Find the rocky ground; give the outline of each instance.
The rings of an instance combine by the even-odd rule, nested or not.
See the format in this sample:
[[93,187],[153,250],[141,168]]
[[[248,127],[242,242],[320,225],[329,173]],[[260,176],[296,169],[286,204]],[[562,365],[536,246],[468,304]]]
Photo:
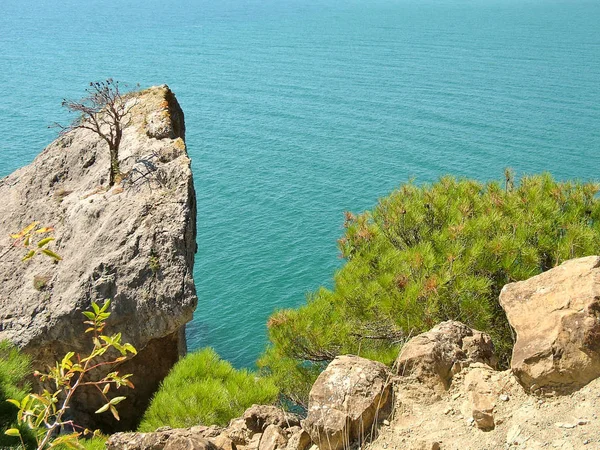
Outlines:
[[392,371],[382,364],[352,355],[338,356],[320,375],[310,391],[308,416],[303,421],[272,406],[255,406],[223,429],[202,427],[143,434],[135,433],[114,435],[108,441],[108,450],[217,450],[471,450],[518,449],[600,449],[600,364],[600,356],[598,352],[600,284],[600,257],[594,256],[569,261],[554,269],[525,281],[508,285],[502,291],[500,301],[517,336],[510,370],[496,371],[497,360],[490,336],[454,321],[442,322],[429,331],[413,338],[404,345]]
[[395,408],[392,416],[379,430],[379,436],[365,448],[369,450],[433,450],[437,448],[445,450],[483,450],[506,449],[600,449],[600,380],[597,379],[573,394],[560,396],[550,394],[539,396],[528,395],[510,371],[499,372],[489,371],[490,379],[498,388],[493,394],[494,429],[480,430],[474,418],[470,389],[465,384],[465,379],[475,371],[482,371],[474,367],[470,367],[455,375],[451,388],[446,393],[432,395],[430,391],[417,386],[397,386]]

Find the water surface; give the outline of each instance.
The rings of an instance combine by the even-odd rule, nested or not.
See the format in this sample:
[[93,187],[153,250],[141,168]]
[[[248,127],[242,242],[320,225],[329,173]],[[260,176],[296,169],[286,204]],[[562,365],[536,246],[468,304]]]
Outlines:
[[46,125],[67,119],[59,104],[63,97],[78,98],[89,81],[110,78],[145,86],[166,83],[174,90],[186,114],[188,140],[198,196],[198,251],[195,274],[200,302],[187,336],[192,349],[210,345],[237,366],[251,366],[266,343],[266,319],[274,309],[302,305],[306,293],[330,282],[341,262],[336,247],[345,210],[363,211],[410,177],[424,183],[447,173],[484,180],[501,177],[503,168],[510,165],[520,174],[548,170],[558,178],[598,179],[600,139],[600,1],[513,0],[160,0],[3,0],[0,21],[0,177],[29,162],[57,133]]

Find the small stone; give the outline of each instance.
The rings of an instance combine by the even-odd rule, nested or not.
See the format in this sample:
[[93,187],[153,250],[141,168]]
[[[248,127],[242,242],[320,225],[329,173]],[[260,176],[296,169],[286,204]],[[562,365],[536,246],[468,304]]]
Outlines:
[[503,394],[499,397],[501,401],[507,402],[509,400],[509,396],[505,394]]
[[390,422],[386,419],[382,421],[383,425],[388,426],[390,425]]
[[456,400],[462,396],[462,394],[461,393],[457,393],[453,395],[452,400]]
[[559,428],[570,429],[572,429],[576,427],[577,425],[578,424],[568,423],[556,423],[555,426]]
[[453,408],[449,406],[444,410],[444,414],[446,415],[450,414],[453,410]]
[[538,404],[541,405],[545,402],[544,401],[540,399],[539,401],[538,399]]
[[473,417],[471,417],[467,419],[467,421],[468,425],[472,426],[474,424],[475,420]]
[[589,423],[589,420],[584,419],[580,419],[577,421],[577,425],[585,425]]

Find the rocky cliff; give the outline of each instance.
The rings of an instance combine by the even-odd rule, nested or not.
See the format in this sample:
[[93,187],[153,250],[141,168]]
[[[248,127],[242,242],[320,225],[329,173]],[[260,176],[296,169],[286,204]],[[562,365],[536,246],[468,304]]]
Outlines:
[[[79,424],[110,429],[130,429],[135,426],[159,383],[186,348],[184,326],[191,320],[197,301],[192,275],[196,241],[196,204],[190,161],[186,151],[184,113],[167,85],[148,89],[128,99],[132,107],[123,135],[120,151],[122,180],[108,190],[109,153],[105,143],[93,131],[78,129],[58,138],[29,165],[0,180],[0,340],[9,339],[33,357],[35,369],[43,369],[69,351],[84,352],[90,340],[84,335],[83,314],[93,301],[101,303],[108,298],[113,300],[108,333],[122,332],[124,342],[131,342],[138,350],[138,355],[117,369],[122,373],[134,373],[135,390],[121,394],[129,397],[120,406],[122,420],[119,424],[108,415],[89,414],[100,406],[99,396],[83,391],[75,400],[71,411]],[[34,221],[54,227],[52,249],[64,259],[56,264],[41,255],[23,263],[24,249],[14,246],[9,236]]]

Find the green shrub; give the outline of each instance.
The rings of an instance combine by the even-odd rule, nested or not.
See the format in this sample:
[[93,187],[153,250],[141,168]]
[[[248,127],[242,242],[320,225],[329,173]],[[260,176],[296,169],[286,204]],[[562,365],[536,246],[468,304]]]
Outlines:
[[[10,398],[20,400],[30,392],[30,386],[26,378],[31,375],[31,363],[29,357],[19,352],[19,350],[8,341],[0,341],[0,448],[4,448],[19,445],[21,440],[17,437],[12,437],[4,434],[5,430],[16,427],[18,407],[6,401]],[[18,427],[24,437],[25,442],[35,448],[35,440],[32,434],[27,432],[27,427],[22,426]]]
[[276,401],[279,392],[271,380],[260,378],[255,374],[246,370],[236,370],[228,362],[221,360],[213,349],[205,349],[198,352],[190,354],[176,364],[168,376],[163,381],[144,416],[138,431],[149,432],[163,426],[178,427],[189,427],[201,424],[208,425],[226,425],[229,420],[242,414],[244,410],[253,404],[268,404]]
[[575,182],[558,183],[548,174],[523,178],[517,187],[508,175],[506,182],[482,183],[445,177],[431,185],[416,186],[410,182],[380,201],[374,210],[358,216],[346,213],[346,234],[339,242],[341,253],[348,262],[335,274],[333,290],[322,288],[308,297],[307,304],[298,309],[278,311],[269,320],[269,336],[272,345],[259,361],[259,366],[273,377],[285,396],[304,405],[309,388],[320,367],[339,354],[352,353],[392,364],[403,342],[445,320],[457,320],[491,335],[502,363],[506,367],[512,347],[511,330],[497,299],[501,288],[507,283],[526,279],[571,258],[599,253],[600,249],[600,203],[597,197],[598,185]]

